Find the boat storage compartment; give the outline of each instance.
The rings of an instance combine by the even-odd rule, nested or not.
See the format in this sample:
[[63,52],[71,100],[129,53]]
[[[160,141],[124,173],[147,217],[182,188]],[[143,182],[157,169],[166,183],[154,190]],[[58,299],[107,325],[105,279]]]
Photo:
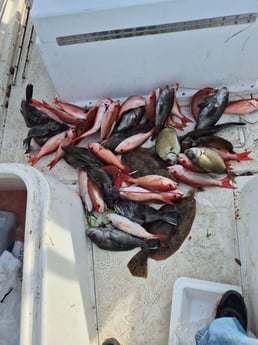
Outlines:
[[[90,244],[85,237],[85,226],[84,213],[81,201],[77,193],[71,188],[51,177],[43,175],[35,169],[27,165],[12,163],[0,164],[0,193],[10,191],[11,197],[17,192],[17,196],[21,191],[26,197],[25,233],[22,287],[20,301],[14,302],[21,306],[20,317],[20,335],[19,329],[15,329],[16,335],[16,340],[7,342],[9,344],[31,345],[72,344],[97,344],[95,320],[95,303],[92,273]],[[4,336],[3,332],[10,330],[7,320],[0,320],[1,333],[0,338]],[[14,336],[9,332],[9,337]],[[4,195],[8,198],[8,194]]]
[[258,47],[256,43],[258,29],[256,0],[238,1],[230,0],[226,2],[222,0],[215,1],[197,0],[170,1],[164,0],[88,1],[79,0],[75,2],[67,0],[34,0],[31,15],[37,35],[38,44],[45,64],[58,95],[63,100],[75,102],[92,101],[106,97],[121,98],[136,94],[146,95],[150,90],[175,82],[180,82],[181,95],[187,96],[199,88],[210,86],[227,86],[230,91],[243,92],[257,87],[257,76],[254,72],[257,64]]

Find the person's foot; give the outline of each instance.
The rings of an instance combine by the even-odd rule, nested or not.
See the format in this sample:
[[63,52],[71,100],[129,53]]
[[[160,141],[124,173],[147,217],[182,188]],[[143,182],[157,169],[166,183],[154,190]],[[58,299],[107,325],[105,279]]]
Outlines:
[[105,340],[102,345],[120,345],[120,343],[114,338],[109,338]]
[[218,305],[216,310],[216,314],[215,318],[228,317],[236,317],[237,319],[245,330],[247,330],[247,310],[246,305],[243,298],[241,294],[236,291],[232,290],[228,290],[230,291],[225,292],[220,301]]

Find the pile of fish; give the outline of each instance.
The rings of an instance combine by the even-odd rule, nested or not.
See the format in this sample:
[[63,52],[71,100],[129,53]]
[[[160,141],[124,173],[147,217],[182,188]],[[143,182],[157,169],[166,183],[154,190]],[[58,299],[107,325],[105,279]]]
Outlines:
[[[196,205],[194,195],[196,188],[201,189],[209,187],[234,188],[234,174],[230,164],[231,160],[251,160],[250,151],[236,153],[231,142],[215,134],[222,129],[233,126],[244,126],[239,122],[229,122],[217,124],[223,114],[244,114],[257,110],[258,101],[254,99],[229,102],[229,92],[227,88],[204,88],[195,93],[190,100],[190,110],[191,118],[183,114],[176,96],[180,84],[176,83],[151,91],[146,97],[138,96],[130,96],[122,102],[106,98],[87,108],[64,102],[55,97],[53,104],[33,99],[33,85],[28,84],[26,88],[26,98],[21,101],[21,113],[29,130],[23,142],[25,153],[30,153],[32,138],[40,147],[38,153],[27,162],[34,166],[42,157],[54,152],[56,156],[47,164],[51,170],[62,157],[69,165],[78,170],[78,182],[80,195],[84,204],[89,225],[86,234],[99,248],[112,251],[130,250],[140,246],[141,251],[130,260],[128,267],[131,273],[136,276],[147,277],[147,257],[157,260],[162,260],[173,254],[181,245],[191,229],[195,214]],[[184,194],[180,189],[182,183],[195,188]],[[185,131],[190,123],[195,127],[190,131]]]

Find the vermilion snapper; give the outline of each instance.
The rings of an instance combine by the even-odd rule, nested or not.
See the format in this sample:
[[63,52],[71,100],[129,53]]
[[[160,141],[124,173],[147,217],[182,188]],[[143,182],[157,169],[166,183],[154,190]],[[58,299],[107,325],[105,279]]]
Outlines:
[[106,106],[104,102],[102,102],[98,108],[96,116],[94,122],[93,126],[85,132],[84,132],[79,136],[76,138],[75,138],[73,142],[75,143],[86,137],[91,135],[95,133],[100,129],[102,120],[106,110]]
[[34,165],[44,156],[49,154],[53,152],[58,148],[60,144],[67,134],[67,131],[64,131],[50,138],[41,148],[37,155],[31,158],[28,162],[29,164]]
[[114,184],[117,188],[120,188],[122,184],[122,176],[123,172],[120,169],[113,165],[105,165],[101,168],[111,177]]
[[106,110],[101,123],[100,132],[100,141],[101,143],[110,136],[119,118],[120,104],[119,102],[114,102],[109,105],[107,110]]
[[[193,120],[184,115],[181,110],[180,106],[176,98],[176,94],[174,97],[174,101],[172,107],[171,112],[167,120],[171,122],[171,125],[180,130],[183,130],[187,125],[189,123],[193,122]],[[174,116],[180,119],[181,123],[179,123],[173,120]],[[174,83],[175,91],[178,89],[179,85],[180,84]]]
[[71,114],[77,118],[82,119],[87,119],[87,111],[84,109],[80,107],[70,103],[63,102],[56,97],[53,103],[60,107],[63,110]]
[[96,183],[89,177],[88,178],[88,192],[93,205],[94,210],[98,212],[99,213],[103,213],[105,209],[105,203],[100,189]]
[[65,122],[58,117],[53,111],[44,106],[44,104],[34,99],[31,100],[31,105],[37,109],[41,110],[42,111],[51,119],[60,123],[64,124]]
[[118,157],[111,151],[103,147],[103,146],[96,142],[92,143],[88,143],[88,147],[90,151],[104,162],[110,165],[110,164],[115,166],[125,172],[129,172],[131,170],[124,165],[123,165]]
[[253,160],[253,158],[249,157],[249,153],[250,155],[251,151],[246,151],[238,153],[232,153],[226,150],[220,149],[219,149],[212,147],[212,150],[216,151],[223,159],[224,161],[231,160],[243,161],[244,160]]
[[88,183],[88,175],[86,171],[81,169],[79,169],[78,174],[78,180],[79,190],[79,194],[82,200],[86,207],[88,212],[91,212],[93,209],[93,205],[89,194]]
[[115,148],[115,152],[119,154],[123,154],[128,152],[144,144],[152,135],[155,131],[157,127],[158,126],[154,126],[152,129],[147,132],[143,133],[139,133],[131,136],[125,139]]
[[119,118],[125,111],[126,113],[129,109],[130,110],[140,107],[145,106],[145,99],[141,96],[129,96],[122,104],[119,113]]
[[98,109],[98,107],[97,105],[93,105],[95,106],[91,107],[87,113],[87,116],[84,122],[80,127],[81,131],[81,133],[83,133],[90,129],[93,125],[95,120]]
[[177,179],[182,182],[191,186],[200,187],[213,187],[215,186],[225,188],[235,189],[237,188],[230,184],[230,178],[231,177],[227,176],[224,178],[219,180],[206,173],[202,173],[194,172],[184,168],[183,166],[176,164],[177,165],[170,166],[167,168],[170,173]]
[[49,168],[50,171],[64,155],[65,154],[63,149],[62,148],[63,146],[67,146],[71,144],[73,140],[76,136],[77,132],[76,128],[70,128],[67,132],[65,137],[64,138],[60,143],[58,148],[57,149],[54,159],[47,165]]
[[169,178],[158,175],[146,175],[141,177],[135,178],[131,177],[130,175],[122,174],[121,177],[122,180],[131,184],[135,184],[139,186],[147,189],[151,191],[162,192],[167,192],[173,190],[177,188],[178,183]]
[[248,114],[254,112],[258,110],[258,99],[254,99],[250,98],[252,99],[244,99],[230,102],[226,107],[226,108],[224,111],[225,114],[237,114],[235,115]]
[[78,126],[83,124],[85,120],[84,119],[80,119],[75,117],[71,114],[66,112],[51,105],[44,101],[42,103],[34,100],[33,99],[32,104],[41,109],[44,111],[46,111],[46,109],[50,111],[54,114],[62,121],[67,124]]
[[121,199],[130,199],[135,201],[148,202],[157,202],[166,203],[172,205],[173,205],[175,201],[182,198],[183,197],[183,193],[178,190],[175,190],[167,192],[153,192],[148,190],[141,187],[135,188],[125,187],[127,188],[119,188],[120,195]]
[[138,237],[147,239],[154,238],[160,238],[158,239],[163,240],[168,236],[164,235],[156,234],[149,233],[146,229],[136,222],[131,221],[131,220],[126,217],[119,215],[115,213],[108,213],[106,216],[107,220],[115,227],[130,234]]
[[146,99],[145,109],[146,115],[148,119],[151,123],[154,123],[155,121],[155,111],[156,99],[156,95],[154,91],[151,91],[148,95]]
[[177,162],[181,164],[184,167],[192,171],[199,172],[203,172],[203,169],[202,169],[197,166],[188,158],[186,154],[182,153],[178,153],[180,154],[177,154]]

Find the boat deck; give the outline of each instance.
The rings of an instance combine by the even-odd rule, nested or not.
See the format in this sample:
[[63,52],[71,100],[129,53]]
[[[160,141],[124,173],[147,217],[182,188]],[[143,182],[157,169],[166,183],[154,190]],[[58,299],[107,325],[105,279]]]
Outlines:
[[[152,344],[168,345],[170,318],[173,286],[177,278],[182,276],[241,286],[239,247],[235,221],[238,213],[234,202],[236,193],[230,189],[214,188],[196,193],[197,209],[196,216],[190,233],[180,248],[174,255],[163,261],[148,260],[148,275],[146,279],[132,276],[127,267],[129,261],[139,250],[119,253],[104,251],[92,245],[92,251],[94,266],[94,279],[98,338],[95,343],[101,345],[106,338],[115,337],[124,345],[135,344],[139,345]],[[26,20],[23,0],[7,1],[0,25],[0,163],[13,162],[27,164],[29,156],[25,154],[22,143],[27,134],[28,130],[20,113],[20,104],[25,95],[26,84],[30,83],[34,85],[34,98],[51,102],[56,95],[51,81],[43,63],[36,42],[36,37],[30,19]],[[258,172],[258,152],[257,148],[258,112],[245,116],[229,116],[225,120],[246,122],[243,129],[222,130],[221,134],[232,141],[237,152],[251,149],[253,161],[236,162],[232,164],[237,173]],[[51,155],[41,159],[34,167],[41,172],[52,176],[73,188],[77,188],[77,171],[61,160],[50,172],[46,166],[53,156]],[[33,142],[31,156],[38,151],[38,146]],[[26,28],[19,27],[20,23],[26,23]],[[188,112],[187,106],[182,111]]]

